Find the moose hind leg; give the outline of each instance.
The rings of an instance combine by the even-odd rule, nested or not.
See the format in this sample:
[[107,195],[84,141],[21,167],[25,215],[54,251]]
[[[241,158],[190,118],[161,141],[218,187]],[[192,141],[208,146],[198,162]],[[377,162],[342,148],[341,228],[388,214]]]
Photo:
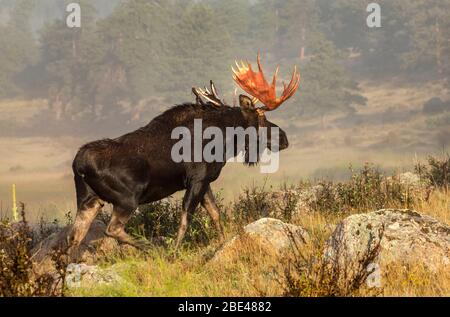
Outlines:
[[69,237],[69,245],[70,249],[77,248],[82,242],[86,236],[93,221],[103,206],[103,202],[99,199],[95,197],[92,197],[84,203],[81,204],[78,210],[71,233]]
[[220,239],[220,241],[222,244],[225,240],[223,229],[220,219],[220,211],[215,201],[215,199],[211,189],[210,186],[209,186],[201,202],[202,206],[209,214],[214,223]]
[[114,206],[112,216],[107,228],[106,233],[107,236],[117,239],[119,242],[123,243],[128,244],[142,250],[146,250],[148,248],[149,244],[141,240],[132,237],[126,233],[125,228],[127,223],[131,217],[133,208],[129,209],[123,208],[118,206]]

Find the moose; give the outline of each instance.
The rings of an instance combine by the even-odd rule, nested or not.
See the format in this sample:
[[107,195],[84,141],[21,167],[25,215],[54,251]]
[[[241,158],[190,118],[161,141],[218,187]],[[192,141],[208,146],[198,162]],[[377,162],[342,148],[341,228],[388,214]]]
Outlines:
[[[120,242],[145,250],[149,243],[132,237],[125,232],[127,222],[140,205],[160,200],[185,189],[182,205],[181,219],[174,249],[178,249],[183,239],[191,216],[200,204],[210,215],[222,241],[224,237],[219,211],[210,184],[217,180],[226,162],[174,162],[171,157],[171,149],[176,141],[170,137],[174,128],[182,126],[192,130],[194,119],[202,119],[204,129],[208,127],[217,127],[223,131],[228,127],[256,128],[265,127],[279,127],[265,118],[265,112],[275,110],[295,93],[299,85],[300,77],[295,67],[290,84],[285,85],[281,97],[276,97],[276,84],[278,68],[271,84],[266,81],[258,54],[258,71],[253,71],[251,64],[243,62],[239,65],[236,61],[237,69],[232,68],[234,81],[246,92],[252,96],[239,95],[239,107],[226,105],[219,97],[215,86],[212,81],[209,89],[192,88],[196,98],[196,103],[186,103],[175,106],[155,118],[147,125],[135,131],[114,139],[105,139],[89,143],[81,147],[75,157],[72,165],[77,199],[77,212],[73,227],[68,237],[71,250],[77,249],[85,237],[93,221],[106,203],[113,204],[112,215],[105,234],[116,239]],[[279,128],[279,151],[288,148],[288,140],[285,132]],[[271,150],[271,138],[269,133],[267,147]],[[261,108],[256,107],[258,100],[265,106]],[[246,160],[245,164],[252,165],[258,163]],[[226,142],[237,142],[233,139]]]

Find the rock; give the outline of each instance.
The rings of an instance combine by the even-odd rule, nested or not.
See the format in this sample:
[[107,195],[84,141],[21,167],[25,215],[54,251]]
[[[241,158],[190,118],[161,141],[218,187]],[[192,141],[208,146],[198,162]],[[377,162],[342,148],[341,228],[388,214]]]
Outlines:
[[387,178],[387,182],[392,185],[397,183],[402,185],[403,189],[404,195],[408,195],[411,197],[416,197],[416,198],[420,197],[423,199],[428,200],[430,194],[433,189],[429,181],[420,177],[420,175],[410,172],[404,172],[406,173],[401,173]]
[[339,274],[339,285],[346,285],[369,266],[375,266],[380,267],[381,271],[390,264],[394,263],[401,264],[422,265],[431,270],[435,270],[444,266],[450,265],[450,227],[432,218],[410,210],[404,210],[386,209],[364,214],[351,215],[339,224],[326,244],[324,252],[324,262],[328,265],[334,267]]
[[404,172],[406,173],[402,173],[397,176],[400,183],[405,185],[420,186],[421,184],[421,180],[420,176],[414,173],[410,172]]
[[91,266],[84,264],[77,264],[73,263],[68,265],[67,269],[66,280],[66,286],[70,289],[82,287],[87,288],[94,286],[103,285],[112,285],[123,282],[122,278],[116,273],[114,266],[104,269],[100,268],[97,266]]
[[[266,217],[278,218],[282,218],[288,216],[293,216],[298,213],[300,208],[299,203],[299,192],[295,189],[289,189],[287,190],[276,191],[268,193],[270,203],[267,207],[267,212],[261,214]],[[290,215],[286,215],[286,212],[290,212]]]
[[263,218],[246,226],[241,234],[233,238],[222,247],[214,256],[213,261],[219,262],[226,261],[234,261],[240,257],[245,256],[246,250],[250,244],[257,247],[260,251],[269,253],[276,256],[283,256],[284,253],[288,251],[293,247],[307,243],[309,236],[305,229],[291,224],[287,224],[279,220],[271,218]]
[[242,270],[248,272],[244,275],[251,280],[251,284],[262,294],[266,296],[282,296],[284,291],[280,287],[280,279],[284,278],[285,270],[289,263],[292,259],[292,255],[300,250],[309,242],[309,235],[303,228],[291,224],[287,224],[279,220],[271,218],[263,218],[244,227],[242,232],[224,245],[214,256],[208,265],[215,266],[220,266],[220,271],[227,271]]
[[[290,208],[291,216],[297,216],[302,213],[311,212],[313,207],[318,204],[321,198],[328,189],[322,183],[314,186],[301,188],[284,190],[271,193],[271,199],[275,208],[270,215],[276,218],[283,217],[283,213]],[[338,199],[337,194],[333,189],[332,194],[336,200]]]
[[[94,264],[108,256],[121,253],[133,248],[129,246],[121,246],[116,240],[105,235],[106,225],[101,221],[96,219],[92,224],[83,242],[80,246],[78,252],[77,261],[90,265]],[[35,274],[39,275],[44,274],[52,274],[55,270],[55,264],[52,258],[52,254],[56,248],[64,248],[67,244],[67,238],[72,226],[67,226],[60,231],[53,234],[36,245],[31,252]]]

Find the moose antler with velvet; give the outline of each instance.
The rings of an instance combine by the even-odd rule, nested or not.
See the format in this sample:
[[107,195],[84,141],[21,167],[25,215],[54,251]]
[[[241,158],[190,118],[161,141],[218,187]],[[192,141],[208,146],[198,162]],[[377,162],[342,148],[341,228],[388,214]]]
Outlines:
[[254,72],[250,63],[245,64],[241,60],[241,66],[236,61],[237,71],[232,67],[233,74],[233,78],[240,87],[249,94],[254,97],[254,105],[258,100],[265,106],[257,109],[261,116],[266,111],[272,111],[276,109],[287,100],[294,95],[299,86],[300,78],[300,74],[297,73],[297,67],[295,67],[289,85],[284,84],[284,90],[280,98],[277,97],[276,92],[276,83],[278,71],[278,67],[273,78],[272,84],[269,84],[266,80],[262,68],[260,59],[260,55],[258,52],[257,60],[259,72]]

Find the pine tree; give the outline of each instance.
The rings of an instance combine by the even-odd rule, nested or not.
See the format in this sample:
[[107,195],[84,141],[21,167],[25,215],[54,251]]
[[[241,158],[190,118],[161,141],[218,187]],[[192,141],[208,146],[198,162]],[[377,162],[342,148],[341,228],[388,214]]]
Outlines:
[[50,104],[56,119],[74,119],[78,117],[88,117],[92,118],[95,111],[95,79],[98,66],[102,61],[105,49],[96,32],[96,10],[85,0],[79,2],[82,10],[82,28],[68,28],[65,19],[61,19],[45,26],[41,32],[40,41],[42,54],[42,58],[40,67],[45,70],[43,90],[47,92]]
[[20,87],[16,81],[18,75],[29,65],[35,62],[37,58],[37,53],[36,44],[31,31],[30,20],[33,8],[33,2],[29,0],[20,0],[16,2],[10,15],[10,19],[5,26],[0,26],[0,56],[2,56],[0,63],[0,97],[14,97],[22,93]]
[[178,16],[178,10],[174,3],[163,1],[130,0],[123,3],[114,11],[112,15],[100,23],[99,31],[104,42],[108,44],[108,56],[107,63],[118,71],[124,74],[125,88],[134,101],[159,93],[163,90],[167,90],[172,83],[170,59],[171,52],[169,47],[173,39],[173,33]]
[[325,39],[323,35],[317,39],[316,45],[308,63],[303,67],[302,72],[301,88],[299,94],[298,102],[302,108],[303,116],[320,116],[323,124],[325,115],[339,112],[350,113],[354,111],[353,105],[365,105],[366,99],[357,93],[357,86],[346,73],[342,65],[338,64],[338,59],[339,55],[332,42]]
[[448,59],[450,47],[449,34],[450,36],[450,2],[447,0],[437,0],[432,3],[424,0],[407,1],[402,0],[397,3],[400,9],[399,12],[409,19],[406,25],[410,39],[411,50],[403,54],[403,58],[406,67],[410,69],[425,68],[432,69],[442,76],[448,66]]
[[169,75],[172,83],[169,90],[183,92],[184,96],[188,96],[192,86],[201,86],[206,84],[211,80],[215,81],[218,87],[224,90],[231,85],[230,65],[233,59],[232,40],[224,27],[216,22],[216,17],[212,8],[202,3],[197,3],[191,5],[183,14],[179,22],[176,26],[175,36],[170,46],[170,65],[172,65],[173,73]]

